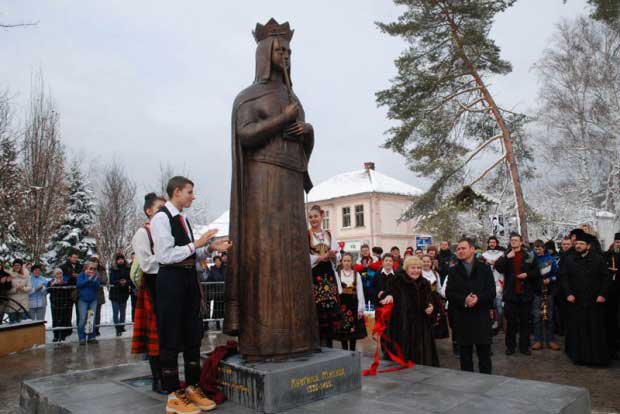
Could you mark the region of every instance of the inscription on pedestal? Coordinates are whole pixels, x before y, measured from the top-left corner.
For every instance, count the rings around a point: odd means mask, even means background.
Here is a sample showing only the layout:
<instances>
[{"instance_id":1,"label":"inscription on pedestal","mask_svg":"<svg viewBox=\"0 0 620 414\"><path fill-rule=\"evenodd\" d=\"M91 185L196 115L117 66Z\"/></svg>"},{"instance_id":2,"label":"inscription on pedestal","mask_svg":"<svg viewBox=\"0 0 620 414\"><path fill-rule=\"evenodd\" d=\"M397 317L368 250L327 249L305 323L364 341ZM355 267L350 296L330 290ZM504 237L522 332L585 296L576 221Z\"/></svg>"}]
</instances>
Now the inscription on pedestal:
<instances>
[{"instance_id":1,"label":"inscription on pedestal","mask_svg":"<svg viewBox=\"0 0 620 414\"><path fill-rule=\"evenodd\" d=\"M276 413L344 392L352 391L361 387L361 358L359 353L332 349L325 349L321 352L304 358L298 358L284 362L246 363L237 355L221 362L219 369L219 382L229 400L246 407L265 413Z\"/></svg>"}]
</instances>

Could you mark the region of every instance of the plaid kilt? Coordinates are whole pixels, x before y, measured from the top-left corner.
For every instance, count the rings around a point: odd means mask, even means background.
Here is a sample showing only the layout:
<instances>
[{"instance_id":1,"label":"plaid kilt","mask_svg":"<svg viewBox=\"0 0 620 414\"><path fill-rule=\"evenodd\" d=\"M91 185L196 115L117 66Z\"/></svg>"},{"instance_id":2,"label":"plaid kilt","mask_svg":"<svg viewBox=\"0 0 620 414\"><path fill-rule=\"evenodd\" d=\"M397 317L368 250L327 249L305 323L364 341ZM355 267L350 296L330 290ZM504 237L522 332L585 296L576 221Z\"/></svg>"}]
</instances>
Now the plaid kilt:
<instances>
[{"instance_id":1,"label":"plaid kilt","mask_svg":"<svg viewBox=\"0 0 620 414\"><path fill-rule=\"evenodd\" d=\"M158 337L156 317L153 304L145 284L143 277L138 292L134 321L133 334L131 349L131 354L148 354L148 356L159 356L159 341Z\"/></svg>"}]
</instances>

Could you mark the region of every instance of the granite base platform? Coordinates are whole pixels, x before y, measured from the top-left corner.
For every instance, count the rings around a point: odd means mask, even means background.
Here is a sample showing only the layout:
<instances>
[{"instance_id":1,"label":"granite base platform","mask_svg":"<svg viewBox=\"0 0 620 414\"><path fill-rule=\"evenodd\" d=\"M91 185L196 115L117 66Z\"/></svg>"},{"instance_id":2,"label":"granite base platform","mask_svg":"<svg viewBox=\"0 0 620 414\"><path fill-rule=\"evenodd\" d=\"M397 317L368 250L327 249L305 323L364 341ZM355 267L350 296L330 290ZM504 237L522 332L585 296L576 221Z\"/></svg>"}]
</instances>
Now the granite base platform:
<instances>
[{"instance_id":1,"label":"granite base platform","mask_svg":"<svg viewBox=\"0 0 620 414\"><path fill-rule=\"evenodd\" d=\"M239 355L233 356L222 362L219 367L219 381L227 398L232 402L259 412L270 414L278 413L322 399L361 388L361 353L329 348L323 348L321 352L280 362L272 362L250 363L243 361Z\"/></svg>"},{"instance_id":2,"label":"granite base platform","mask_svg":"<svg viewBox=\"0 0 620 414\"><path fill-rule=\"evenodd\" d=\"M586 389L540 382L521 380L499 376L492 376L421 366L410 369L362 378L362 388L294 408L286 412L291 414L332 413L344 414L385 413L419 414L438 413L454 414L483 413L520 414L590 414L590 396ZM164 414L165 397L150 392L149 370L148 363L144 362L52 376L22 382L20 394L20 409L23 414L51 414L80 413L94 414L127 413L144 414L151 413ZM229 401L216 408L216 413L247 414L256 412ZM361 361L364 367L370 365L370 360L365 358Z\"/></svg>"}]
</instances>

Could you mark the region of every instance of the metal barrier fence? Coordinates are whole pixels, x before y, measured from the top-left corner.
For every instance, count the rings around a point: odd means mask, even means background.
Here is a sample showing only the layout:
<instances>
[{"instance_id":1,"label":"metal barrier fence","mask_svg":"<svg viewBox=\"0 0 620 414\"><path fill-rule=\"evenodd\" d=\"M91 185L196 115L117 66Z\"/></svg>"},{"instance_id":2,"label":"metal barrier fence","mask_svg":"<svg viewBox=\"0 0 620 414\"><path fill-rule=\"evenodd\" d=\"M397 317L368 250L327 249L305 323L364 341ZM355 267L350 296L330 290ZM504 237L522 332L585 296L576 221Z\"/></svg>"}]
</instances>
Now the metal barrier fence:
<instances>
[{"instance_id":1,"label":"metal barrier fence","mask_svg":"<svg viewBox=\"0 0 620 414\"><path fill-rule=\"evenodd\" d=\"M47 288L46 305L44 312L34 312L30 308L29 313L30 318L35 318L36 313L43 315L46 322L46 331L64 331L77 327L78 318L77 291L76 286L51 286ZM109 297L109 288L114 286L109 285L103 288L104 303L98 303L95 321L95 327L121 327L133 325L133 311L138 298L134 295L130 295L127 301L113 304ZM211 329L211 323L215 323L216 329L220 329L224 313L224 282L200 282L203 293L202 316L205 329ZM116 323L114 315L116 311Z\"/></svg>"}]
</instances>

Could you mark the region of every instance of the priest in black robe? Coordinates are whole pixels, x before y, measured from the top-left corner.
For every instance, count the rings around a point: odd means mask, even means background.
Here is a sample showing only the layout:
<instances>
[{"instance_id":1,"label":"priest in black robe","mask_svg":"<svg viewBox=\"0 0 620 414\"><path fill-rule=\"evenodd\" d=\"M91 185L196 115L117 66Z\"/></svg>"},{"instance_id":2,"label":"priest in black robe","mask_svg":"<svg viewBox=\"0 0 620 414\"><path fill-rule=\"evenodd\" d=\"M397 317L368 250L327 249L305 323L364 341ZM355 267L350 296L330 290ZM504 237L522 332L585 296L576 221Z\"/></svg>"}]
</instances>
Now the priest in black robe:
<instances>
[{"instance_id":1,"label":"priest in black robe","mask_svg":"<svg viewBox=\"0 0 620 414\"><path fill-rule=\"evenodd\" d=\"M611 276L604 257L594 251L592 243L593 239L588 233L578 234L574 244L575 253L564 258L559 277L567 303L566 312L567 323L566 340L566 353L573 362L578 365L607 365L611 361L607 341L605 319L605 304L608 298Z\"/></svg>"}]
</instances>

